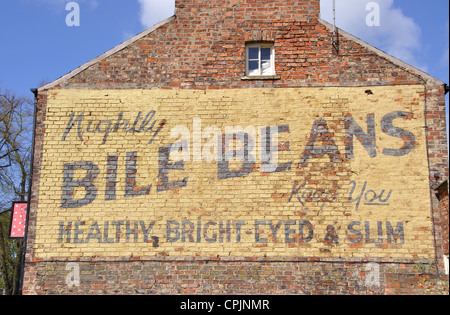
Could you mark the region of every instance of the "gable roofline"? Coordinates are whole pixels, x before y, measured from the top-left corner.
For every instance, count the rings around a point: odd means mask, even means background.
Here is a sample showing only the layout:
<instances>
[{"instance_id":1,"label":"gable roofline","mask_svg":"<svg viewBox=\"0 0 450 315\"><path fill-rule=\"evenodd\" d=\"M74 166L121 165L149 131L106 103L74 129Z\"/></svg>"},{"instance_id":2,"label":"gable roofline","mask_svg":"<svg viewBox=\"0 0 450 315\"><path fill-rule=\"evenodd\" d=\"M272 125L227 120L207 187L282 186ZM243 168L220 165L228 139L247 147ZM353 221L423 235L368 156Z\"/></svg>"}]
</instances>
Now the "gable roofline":
<instances>
[{"instance_id":1,"label":"gable roofline","mask_svg":"<svg viewBox=\"0 0 450 315\"><path fill-rule=\"evenodd\" d=\"M412 66L402 61L371 45L357 37L346 32L339 28L338 30L338 34L364 47L382 57L386 59L390 62L397 66L402 68L408 72L419 77L423 80L428 84L444 85L445 83L427 73ZM319 22L325 26L329 30L333 32L334 26L330 23L322 19L319 19Z\"/></svg>"},{"instance_id":2,"label":"gable roofline","mask_svg":"<svg viewBox=\"0 0 450 315\"><path fill-rule=\"evenodd\" d=\"M50 83L38 88L38 92L50 89L72 78L93 65L110 56L124 49L133 43L157 30L159 28L175 20L176 16L176 11L174 15L156 24L152 27L140 33L117 46L111 49L99 56L84 64L72 71ZM402 68L424 80L428 84L444 85L445 83L434 77L396 58L352 35L340 29L338 34L364 47L389 61L395 65ZM321 24L325 26L328 30L333 31L334 29L333 25L322 19L317 19Z\"/></svg>"},{"instance_id":3,"label":"gable roofline","mask_svg":"<svg viewBox=\"0 0 450 315\"><path fill-rule=\"evenodd\" d=\"M175 19L176 15L174 15L156 24L150 28L145 30L142 32L131 38L119 45L109 50L101 55L82 65L76 69L70 72L56 80L50 83L39 88L38 92L50 89L70 79L93 65L110 56L122 50L138 40L155 31L159 28L171 22Z\"/></svg>"}]
</instances>

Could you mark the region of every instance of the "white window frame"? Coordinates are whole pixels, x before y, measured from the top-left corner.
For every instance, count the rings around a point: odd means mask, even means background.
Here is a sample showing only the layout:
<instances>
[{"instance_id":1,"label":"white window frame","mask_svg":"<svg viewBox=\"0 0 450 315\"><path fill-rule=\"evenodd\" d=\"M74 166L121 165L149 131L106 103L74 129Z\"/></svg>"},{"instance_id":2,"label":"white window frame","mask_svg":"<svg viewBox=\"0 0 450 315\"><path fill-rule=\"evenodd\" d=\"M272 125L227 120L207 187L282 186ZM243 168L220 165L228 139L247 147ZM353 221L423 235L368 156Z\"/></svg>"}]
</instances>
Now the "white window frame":
<instances>
[{"instance_id":1,"label":"white window frame","mask_svg":"<svg viewBox=\"0 0 450 315\"><path fill-rule=\"evenodd\" d=\"M246 45L246 76L251 77L255 77L274 76L276 75L275 70L275 54L274 45L275 44L266 42L264 43L250 43ZM253 61L257 59L251 59L248 57L250 56L249 51L250 48L259 48L258 65L259 74L250 74L249 68L249 64L250 60L252 60ZM261 53L261 48L271 48L270 63L270 73L262 74Z\"/></svg>"}]
</instances>

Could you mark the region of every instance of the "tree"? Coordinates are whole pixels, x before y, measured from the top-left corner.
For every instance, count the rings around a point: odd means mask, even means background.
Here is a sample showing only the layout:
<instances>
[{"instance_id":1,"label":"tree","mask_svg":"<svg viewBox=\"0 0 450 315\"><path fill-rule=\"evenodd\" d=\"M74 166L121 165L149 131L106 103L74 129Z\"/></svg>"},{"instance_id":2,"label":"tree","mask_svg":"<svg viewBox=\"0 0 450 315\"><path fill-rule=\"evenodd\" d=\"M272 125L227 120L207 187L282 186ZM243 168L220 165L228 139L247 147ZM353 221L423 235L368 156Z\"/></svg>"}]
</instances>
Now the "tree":
<instances>
[{"instance_id":1,"label":"tree","mask_svg":"<svg viewBox=\"0 0 450 315\"><path fill-rule=\"evenodd\" d=\"M33 108L31 100L27 98L17 96L10 91L4 91L0 90L0 293L2 289L7 294L15 295L20 294L21 263L24 245L22 240L12 240L8 238L11 213L12 201L27 201L29 180L30 176L30 167L32 139L33 117Z\"/></svg>"},{"instance_id":2,"label":"tree","mask_svg":"<svg viewBox=\"0 0 450 315\"><path fill-rule=\"evenodd\" d=\"M8 239L9 224L10 216L6 215L2 215L0 218L0 273L0 295L3 289L5 295L16 295L20 294L21 263L23 247L23 240L12 240Z\"/></svg>"}]
</instances>

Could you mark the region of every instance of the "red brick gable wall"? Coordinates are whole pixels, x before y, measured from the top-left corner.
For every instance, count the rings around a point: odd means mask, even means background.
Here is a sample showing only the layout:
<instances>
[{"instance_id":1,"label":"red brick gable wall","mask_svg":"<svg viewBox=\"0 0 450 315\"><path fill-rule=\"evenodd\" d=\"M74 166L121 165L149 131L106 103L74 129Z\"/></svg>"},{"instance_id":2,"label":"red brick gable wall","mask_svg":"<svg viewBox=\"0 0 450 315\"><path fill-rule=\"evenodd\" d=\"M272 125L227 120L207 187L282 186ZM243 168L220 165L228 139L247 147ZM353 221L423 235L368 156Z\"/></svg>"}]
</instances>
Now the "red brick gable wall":
<instances>
[{"instance_id":1,"label":"red brick gable wall","mask_svg":"<svg viewBox=\"0 0 450 315\"><path fill-rule=\"evenodd\" d=\"M61 88L89 88L93 89L116 88L120 89L139 88L147 89L160 88L202 89L213 88L282 87L362 85L398 84L418 84L422 83L418 76L401 68L367 48L343 37L339 41L339 53L332 45L332 32L318 18L319 1L212 1L212 5L198 6L198 1L180 1L175 19L111 56L99 62L62 84ZM275 44L275 66L278 79L265 81L246 81L241 78L245 76L245 43L251 41L269 41ZM292 13L291 2L295 2L297 9L296 14ZM307 14L312 6L312 13Z\"/></svg>"},{"instance_id":2,"label":"red brick gable wall","mask_svg":"<svg viewBox=\"0 0 450 315\"><path fill-rule=\"evenodd\" d=\"M257 1L253 0L214 0L206 2L202 0L175 0L175 7L182 12L196 12L200 13L205 12L217 12L218 15L222 11L225 17L234 15L230 12L236 12L246 16L246 19L263 19L275 16L279 19L285 20L296 19L300 19L319 18L320 10L320 0L261 0Z\"/></svg>"},{"instance_id":3,"label":"red brick gable wall","mask_svg":"<svg viewBox=\"0 0 450 315\"><path fill-rule=\"evenodd\" d=\"M410 68L401 66L365 45L341 34L338 52L332 45L332 29L319 19L320 1L268 0L176 0L178 10L175 17L149 34L95 63L51 88L56 89L213 89L356 86L424 85L424 93L420 97L426 98L426 118L430 176L438 172L441 179L448 178L448 154L446 146L445 108L444 89L435 82L430 84ZM76 261L82 276L80 286L67 287L67 261L35 258L33 244L37 228L40 165L43 157L47 99L52 97L52 91L44 88L38 94L35 162L24 290L28 294L65 294L69 293L88 294L225 294L417 294L424 293L418 285L416 260L383 258L378 260L310 257L291 261L239 260L215 260L201 261L182 259L176 261L164 260L146 260L139 257L84 259ZM276 78L268 80L245 80L245 43L254 41L274 42L275 50ZM437 257L442 257L441 247L448 248L448 219L447 215L447 236L440 234L440 229L435 233ZM437 222L440 214L438 200L434 199L430 213ZM372 283L373 276L378 276L380 283Z\"/></svg>"}]
</instances>

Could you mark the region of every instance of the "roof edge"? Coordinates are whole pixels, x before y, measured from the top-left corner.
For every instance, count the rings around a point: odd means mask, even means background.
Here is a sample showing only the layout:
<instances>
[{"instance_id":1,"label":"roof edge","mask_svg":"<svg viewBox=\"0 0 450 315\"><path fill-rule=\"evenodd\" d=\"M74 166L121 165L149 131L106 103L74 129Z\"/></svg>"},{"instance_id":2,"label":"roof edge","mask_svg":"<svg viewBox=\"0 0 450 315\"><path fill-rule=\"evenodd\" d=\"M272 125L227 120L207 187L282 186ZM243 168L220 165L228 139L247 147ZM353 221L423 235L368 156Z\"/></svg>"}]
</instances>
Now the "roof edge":
<instances>
[{"instance_id":1,"label":"roof edge","mask_svg":"<svg viewBox=\"0 0 450 315\"><path fill-rule=\"evenodd\" d=\"M174 15L156 24L150 28L145 30L142 32L111 49L99 56L82 65L76 69L64 75L58 79L39 88L38 87L38 92L50 89L70 79L93 65L110 56L122 50L140 39L153 32L159 28L173 21L177 17Z\"/></svg>"},{"instance_id":2,"label":"roof edge","mask_svg":"<svg viewBox=\"0 0 450 315\"><path fill-rule=\"evenodd\" d=\"M50 89L70 79L93 65L110 56L122 50L138 40L155 31L159 28L173 21L177 17L174 15L156 24L150 28L142 32L102 54L56 80L43 86L38 88L38 92ZM416 68L406 63L367 43L355 36L340 29L339 30L339 34L355 42L372 51L396 65L422 78L426 83L431 84L444 85L445 83L423 71ZM331 31L334 29L333 25L322 19L318 19L318 21Z\"/></svg>"},{"instance_id":3,"label":"roof edge","mask_svg":"<svg viewBox=\"0 0 450 315\"><path fill-rule=\"evenodd\" d=\"M398 66L413 74L418 76L424 80L427 84L431 84L444 85L445 83L438 79L425 72L414 67L404 62L397 58L392 56L385 52L371 45L357 37L351 34L346 32L339 28L339 34L346 38L351 40L359 44L389 61ZM317 20L332 32L334 30L334 26L330 23L322 19Z\"/></svg>"},{"instance_id":4,"label":"roof edge","mask_svg":"<svg viewBox=\"0 0 450 315\"><path fill-rule=\"evenodd\" d=\"M448 179L444 179L442 182L438 182L431 186L432 189L435 190L440 191L438 190L443 190L448 189L448 181L449 181Z\"/></svg>"}]
</instances>

